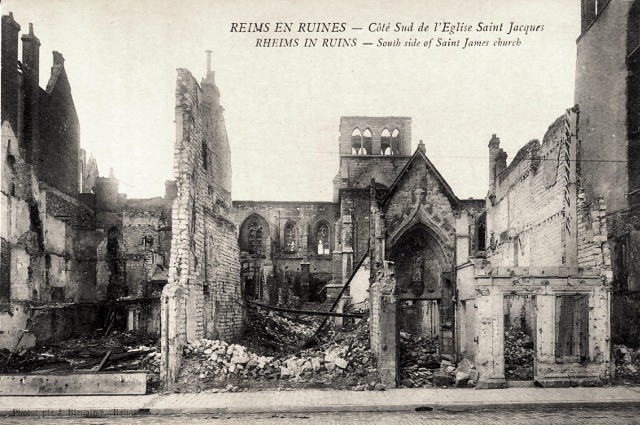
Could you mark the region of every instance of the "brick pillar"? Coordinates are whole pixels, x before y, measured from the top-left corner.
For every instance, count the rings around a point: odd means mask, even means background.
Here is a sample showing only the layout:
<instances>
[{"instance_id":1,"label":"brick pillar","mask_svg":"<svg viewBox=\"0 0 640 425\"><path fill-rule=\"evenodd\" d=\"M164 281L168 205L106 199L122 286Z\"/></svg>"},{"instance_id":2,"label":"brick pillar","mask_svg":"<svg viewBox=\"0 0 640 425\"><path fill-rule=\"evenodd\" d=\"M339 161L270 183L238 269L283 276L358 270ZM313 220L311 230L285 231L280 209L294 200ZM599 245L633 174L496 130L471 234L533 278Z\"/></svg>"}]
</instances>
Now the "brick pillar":
<instances>
[{"instance_id":1,"label":"brick pillar","mask_svg":"<svg viewBox=\"0 0 640 425\"><path fill-rule=\"evenodd\" d=\"M504 308L503 293L497 288L485 288L479 288L479 294L476 300L478 323L478 345L475 363L480 375L477 386L478 389L502 388L506 387L504 371Z\"/></svg>"}]
</instances>

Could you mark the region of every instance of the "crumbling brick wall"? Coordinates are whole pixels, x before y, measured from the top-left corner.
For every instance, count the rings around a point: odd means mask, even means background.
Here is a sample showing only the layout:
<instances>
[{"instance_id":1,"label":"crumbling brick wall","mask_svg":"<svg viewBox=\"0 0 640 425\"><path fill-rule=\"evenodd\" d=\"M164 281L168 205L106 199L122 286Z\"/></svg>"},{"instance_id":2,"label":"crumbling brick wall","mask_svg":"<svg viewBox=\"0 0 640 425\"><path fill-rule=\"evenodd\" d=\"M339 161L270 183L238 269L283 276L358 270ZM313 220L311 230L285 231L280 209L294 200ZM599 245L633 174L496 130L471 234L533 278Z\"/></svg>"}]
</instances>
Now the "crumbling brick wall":
<instances>
[{"instance_id":1,"label":"crumbling brick wall","mask_svg":"<svg viewBox=\"0 0 640 425\"><path fill-rule=\"evenodd\" d=\"M510 165L498 174L494 192L490 194L487 215L487 233L489 244L488 255L492 261L504 266L525 266L534 265L557 266L564 265L565 237L564 227L565 221L565 187L562 183L561 175L567 163L560 155L564 121L561 117L549 128L541 144L536 140L531 141L517 153Z\"/></svg>"},{"instance_id":2,"label":"crumbling brick wall","mask_svg":"<svg viewBox=\"0 0 640 425\"><path fill-rule=\"evenodd\" d=\"M176 92L176 141L174 155L174 175L177 186L177 194L173 203L172 218L172 235L168 283L163 291L163 301L166 293L184 297L184 303L178 299L172 301L174 307L170 308L163 302L163 350L168 349L171 344L183 344L187 339L210 338L232 339L241 333L243 322L243 307L241 294L239 249L237 243L237 229L230 216L230 156L218 90L213 80L213 74L210 70L200 86L188 70L178 69ZM166 358L165 376L170 377L180 359ZM184 337L174 334L181 329L185 330Z\"/></svg>"}]
</instances>

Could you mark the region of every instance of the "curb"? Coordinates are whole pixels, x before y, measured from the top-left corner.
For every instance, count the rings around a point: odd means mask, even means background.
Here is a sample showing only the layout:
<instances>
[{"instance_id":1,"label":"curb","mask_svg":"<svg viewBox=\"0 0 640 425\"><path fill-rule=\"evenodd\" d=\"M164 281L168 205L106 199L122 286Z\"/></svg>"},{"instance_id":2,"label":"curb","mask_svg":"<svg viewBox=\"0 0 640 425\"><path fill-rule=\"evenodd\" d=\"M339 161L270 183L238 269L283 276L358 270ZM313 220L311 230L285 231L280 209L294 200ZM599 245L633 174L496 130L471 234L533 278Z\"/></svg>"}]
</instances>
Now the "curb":
<instances>
[{"instance_id":1,"label":"curb","mask_svg":"<svg viewBox=\"0 0 640 425\"><path fill-rule=\"evenodd\" d=\"M159 416L201 414L261 414L274 413L281 414L314 413L383 412L428 412L432 411L449 412L465 412L495 410L505 410L564 409L587 408L585 409L640 408L640 400L611 400L607 401L566 401L506 402L466 402L458 403L454 402L444 403L440 402L416 404L326 404L299 406L273 405L263 406L218 407L214 406L194 407L147 407L118 409L110 408L62 409L0 409L0 416L21 417L79 417L144 416L155 415Z\"/></svg>"}]
</instances>

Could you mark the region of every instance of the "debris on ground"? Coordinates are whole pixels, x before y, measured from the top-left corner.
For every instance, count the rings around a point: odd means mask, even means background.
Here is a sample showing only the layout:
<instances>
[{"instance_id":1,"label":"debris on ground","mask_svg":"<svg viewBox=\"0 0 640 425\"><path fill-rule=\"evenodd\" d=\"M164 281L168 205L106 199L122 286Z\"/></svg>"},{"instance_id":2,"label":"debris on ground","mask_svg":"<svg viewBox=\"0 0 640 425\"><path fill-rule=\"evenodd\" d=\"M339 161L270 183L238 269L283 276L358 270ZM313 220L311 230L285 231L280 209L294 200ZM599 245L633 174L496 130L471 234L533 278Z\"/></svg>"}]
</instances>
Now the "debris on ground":
<instances>
[{"instance_id":1,"label":"debris on ground","mask_svg":"<svg viewBox=\"0 0 640 425\"><path fill-rule=\"evenodd\" d=\"M615 381L619 383L637 385L635 384L640 384L640 348L634 349L624 345L614 345L614 350L613 350L615 365Z\"/></svg>"},{"instance_id":2,"label":"debris on ground","mask_svg":"<svg viewBox=\"0 0 640 425\"><path fill-rule=\"evenodd\" d=\"M505 366L505 378L508 380L533 380L534 343L532 337L520 329L512 326L505 334L504 346Z\"/></svg>"},{"instance_id":3,"label":"debris on ground","mask_svg":"<svg viewBox=\"0 0 640 425\"><path fill-rule=\"evenodd\" d=\"M433 374L440 366L440 356L438 352L438 337L425 336L421 337L414 336L406 332L400 332L400 361L399 380L401 387L412 388L428 386L432 386Z\"/></svg>"},{"instance_id":4,"label":"debris on ground","mask_svg":"<svg viewBox=\"0 0 640 425\"><path fill-rule=\"evenodd\" d=\"M299 348L317 329L318 317L297 320L260 309L252 309L250 315L249 332L239 340L248 344L229 344L223 341L203 339L189 342L185 348L183 362L177 385L180 391L200 391L214 389L218 391L236 391L246 388L258 389L263 388L350 388L354 390L384 390L379 381L369 343L369 325L367 319L339 330L331 325L319 336L319 345L303 350Z\"/></svg>"},{"instance_id":5,"label":"debris on ground","mask_svg":"<svg viewBox=\"0 0 640 425\"><path fill-rule=\"evenodd\" d=\"M115 332L105 335L101 332L97 332L89 336L67 340L52 344L41 345L15 353L9 358L10 350L0 350L0 364L3 368L3 373L47 373L99 371L119 371L142 370L148 371L148 387L153 391L159 387L160 352L159 342L157 338L141 332Z\"/></svg>"},{"instance_id":6,"label":"debris on ground","mask_svg":"<svg viewBox=\"0 0 640 425\"><path fill-rule=\"evenodd\" d=\"M479 376L475 366L467 359L461 360L457 365L439 354L439 341L437 336L428 336L418 337L405 332L400 332L400 339L401 352L400 356L399 387L404 388L415 388L435 386L440 387L475 387Z\"/></svg>"}]
</instances>

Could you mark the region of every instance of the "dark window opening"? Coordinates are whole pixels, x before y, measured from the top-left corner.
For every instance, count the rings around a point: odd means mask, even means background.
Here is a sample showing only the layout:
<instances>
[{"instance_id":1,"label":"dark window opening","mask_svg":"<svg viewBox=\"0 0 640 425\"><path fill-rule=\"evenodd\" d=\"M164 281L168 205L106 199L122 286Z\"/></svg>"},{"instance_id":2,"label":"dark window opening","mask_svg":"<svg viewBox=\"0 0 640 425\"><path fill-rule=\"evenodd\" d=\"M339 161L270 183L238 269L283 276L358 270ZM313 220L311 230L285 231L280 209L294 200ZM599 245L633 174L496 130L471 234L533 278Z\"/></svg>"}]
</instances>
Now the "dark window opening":
<instances>
[{"instance_id":1,"label":"dark window opening","mask_svg":"<svg viewBox=\"0 0 640 425\"><path fill-rule=\"evenodd\" d=\"M486 230L486 213L482 213L475 221L473 240L472 247L473 245L474 254L481 251L486 251L486 237L487 239Z\"/></svg>"},{"instance_id":2,"label":"dark window opening","mask_svg":"<svg viewBox=\"0 0 640 425\"><path fill-rule=\"evenodd\" d=\"M207 144L204 140L202 143L202 156L203 168L206 170L208 170L208 163L209 161L208 148Z\"/></svg>"}]
</instances>

